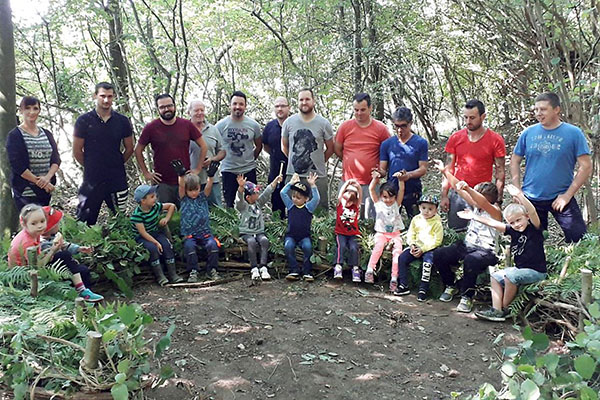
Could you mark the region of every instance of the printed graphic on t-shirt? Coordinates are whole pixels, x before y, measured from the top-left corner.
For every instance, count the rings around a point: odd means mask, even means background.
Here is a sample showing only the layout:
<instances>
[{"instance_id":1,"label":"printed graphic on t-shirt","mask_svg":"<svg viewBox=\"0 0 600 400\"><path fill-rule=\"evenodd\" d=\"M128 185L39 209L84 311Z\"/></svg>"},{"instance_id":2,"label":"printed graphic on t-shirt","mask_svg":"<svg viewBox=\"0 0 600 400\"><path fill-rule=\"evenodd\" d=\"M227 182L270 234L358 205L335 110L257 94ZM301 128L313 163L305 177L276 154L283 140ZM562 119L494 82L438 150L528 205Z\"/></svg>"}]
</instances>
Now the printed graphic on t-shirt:
<instances>
[{"instance_id":1,"label":"printed graphic on t-shirt","mask_svg":"<svg viewBox=\"0 0 600 400\"><path fill-rule=\"evenodd\" d=\"M293 155L291 160L295 172L299 174L306 174L308 171L317 169L310 155L317 149L317 142L312 132L308 129L298 129L294 135L293 146L292 151Z\"/></svg>"},{"instance_id":2,"label":"printed graphic on t-shirt","mask_svg":"<svg viewBox=\"0 0 600 400\"><path fill-rule=\"evenodd\" d=\"M546 155L553 151L560 151L562 147L562 143L564 138L558 135L548 134L538 134L533 137L533 142L530 147L539 151L544 155Z\"/></svg>"},{"instance_id":3,"label":"printed graphic on t-shirt","mask_svg":"<svg viewBox=\"0 0 600 400\"><path fill-rule=\"evenodd\" d=\"M245 143L249 140L249 135L247 134L245 129L233 128L228 128L227 133L227 137L230 143L230 149L233 154L238 157L242 157L245 150Z\"/></svg>"},{"instance_id":4,"label":"printed graphic on t-shirt","mask_svg":"<svg viewBox=\"0 0 600 400\"><path fill-rule=\"evenodd\" d=\"M511 253L513 257L516 256L521 255L524 251L527 240L527 236L523 235L520 235L518 239L516 244L511 246Z\"/></svg>"},{"instance_id":5,"label":"printed graphic on t-shirt","mask_svg":"<svg viewBox=\"0 0 600 400\"><path fill-rule=\"evenodd\" d=\"M340 220L344 226L350 232L353 228L352 224L353 225L357 217L357 213L354 209L350 209L345 207L344 206L342 212L340 216Z\"/></svg>"}]
</instances>

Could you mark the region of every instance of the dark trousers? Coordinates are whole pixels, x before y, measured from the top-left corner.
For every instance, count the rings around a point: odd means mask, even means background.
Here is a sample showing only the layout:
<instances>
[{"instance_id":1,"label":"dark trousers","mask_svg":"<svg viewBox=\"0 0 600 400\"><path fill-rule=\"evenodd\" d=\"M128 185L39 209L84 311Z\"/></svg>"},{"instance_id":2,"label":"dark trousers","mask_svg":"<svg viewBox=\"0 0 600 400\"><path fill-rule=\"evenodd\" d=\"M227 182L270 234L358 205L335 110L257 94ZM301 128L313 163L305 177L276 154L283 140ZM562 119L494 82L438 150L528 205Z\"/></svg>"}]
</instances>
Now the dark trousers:
<instances>
[{"instance_id":1,"label":"dark trousers","mask_svg":"<svg viewBox=\"0 0 600 400\"><path fill-rule=\"evenodd\" d=\"M48 206L50 202L51 195L45 192L37 194L35 197L28 197L24 196L20 193L13 191L13 198L18 212L20 212L23 207L28 204L37 204L41 206Z\"/></svg>"},{"instance_id":2,"label":"dark trousers","mask_svg":"<svg viewBox=\"0 0 600 400\"><path fill-rule=\"evenodd\" d=\"M413 256L410 252L410 246L400 254L398 264L399 270L398 283L408 288L408 274L409 264L415 260L420 259ZM423 261L422 273L419 291L427 292L429 288L430 277L433 260L433 250L423 253L421 257Z\"/></svg>"},{"instance_id":3,"label":"dark trousers","mask_svg":"<svg viewBox=\"0 0 600 400\"><path fill-rule=\"evenodd\" d=\"M280 219L286 219L287 210L283 201L280 194L281 190L285 185L285 179L276 186L271 196L271 203L272 211L280 211ZM269 175L268 179L269 183L273 181L279 174L279 170L275 170L271 169ZM286 173L287 167L287 163L282 163L284 164L283 169L284 179Z\"/></svg>"},{"instance_id":4,"label":"dark trousers","mask_svg":"<svg viewBox=\"0 0 600 400\"><path fill-rule=\"evenodd\" d=\"M311 273L312 269L312 264L310 260L312 253L312 245L311 238L307 237L297 241L290 236L286 236L284 242L284 249L288 264L290 273L300 273L297 260L296 261L295 248L299 245L303 253L303 263L302 274L306 275Z\"/></svg>"},{"instance_id":5,"label":"dark trousers","mask_svg":"<svg viewBox=\"0 0 600 400\"><path fill-rule=\"evenodd\" d=\"M457 241L451 245L434 250L433 259L434 264L438 270L443 282L446 287L456 286L456 276L451 267L457 267L461 259L463 262L463 277L459 288L462 296L472 297L475 293L475 288L477 276L483 272L490 266L497 264L498 260L496 256L492 250L474 246L468 246L462 241Z\"/></svg>"},{"instance_id":6,"label":"dark trousers","mask_svg":"<svg viewBox=\"0 0 600 400\"><path fill-rule=\"evenodd\" d=\"M219 247L213 235L209 234L193 236L192 235L185 237L183 245L187 266L187 271L198 270L198 257L196 249L196 245L201 245L207 252L206 272L209 272L214 269L217 269L218 263L218 259Z\"/></svg>"},{"instance_id":7,"label":"dark trousers","mask_svg":"<svg viewBox=\"0 0 600 400\"><path fill-rule=\"evenodd\" d=\"M161 259L166 263L174 263L174 253L171 245L168 239L164 233L160 231L148 233L161 244L163 250L162 254L159 253L158 248L155 244L139 236L135 239L137 243L141 243L149 252L150 256L149 260L151 265L155 265L159 264Z\"/></svg>"},{"instance_id":8,"label":"dark trousers","mask_svg":"<svg viewBox=\"0 0 600 400\"><path fill-rule=\"evenodd\" d=\"M122 191L116 192L110 192L107 187L106 183L102 183L93 185L85 180L79 190L78 196L79 202L77 210L77 219L84 222L89 225L94 225L97 221L98 216L103 203L103 201L114 214L119 209L125 209L127 200L127 188Z\"/></svg>"},{"instance_id":9,"label":"dark trousers","mask_svg":"<svg viewBox=\"0 0 600 400\"><path fill-rule=\"evenodd\" d=\"M355 235L348 235L336 234L336 245L335 264L339 264L342 265L344 261L344 256L347 255L348 265L351 266L358 266L358 246Z\"/></svg>"},{"instance_id":10,"label":"dark trousers","mask_svg":"<svg viewBox=\"0 0 600 400\"><path fill-rule=\"evenodd\" d=\"M69 270L73 275L80 273L82 281L87 288L91 288L92 284L91 279L91 275L87 266L83 264L79 264L75 259L73 259L72 255L69 251L63 250L56 253L53 257L52 261L53 263L60 260Z\"/></svg>"},{"instance_id":11,"label":"dark trousers","mask_svg":"<svg viewBox=\"0 0 600 400\"><path fill-rule=\"evenodd\" d=\"M576 200L573 197L565 207L561 213L552 208L552 202L555 200L545 200L539 201L530 199L531 202L535 207L541 222L543 229L546 230L548 225L548 213L551 212L555 219L562 229L564 233L566 242L569 243L579 241L587 231L587 228L580 209Z\"/></svg>"},{"instance_id":12,"label":"dark trousers","mask_svg":"<svg viewBox=\"0 0 600 400\"><path fill-rule=\"evenodd\" d=\"M237 174L229 172L222 172L221 174L222 180L223 196L227 207L231 209L234 205L236 193L239 186L237 182ZM256 168L243 174L246 179L251 182L256 183Z\"/></svg>"},{"instance_id":13,"label":"dark trousers","mask_svg":"<svg viewBox=\"0 0 600 400\"><path fill-rule=\"evenodd\" d=\"M421 196L420 192L416 193L408 193L404 195L403 199L402 204L410 220L416 215L419 214L418 201Z\"/></svg>"}]
</instances>

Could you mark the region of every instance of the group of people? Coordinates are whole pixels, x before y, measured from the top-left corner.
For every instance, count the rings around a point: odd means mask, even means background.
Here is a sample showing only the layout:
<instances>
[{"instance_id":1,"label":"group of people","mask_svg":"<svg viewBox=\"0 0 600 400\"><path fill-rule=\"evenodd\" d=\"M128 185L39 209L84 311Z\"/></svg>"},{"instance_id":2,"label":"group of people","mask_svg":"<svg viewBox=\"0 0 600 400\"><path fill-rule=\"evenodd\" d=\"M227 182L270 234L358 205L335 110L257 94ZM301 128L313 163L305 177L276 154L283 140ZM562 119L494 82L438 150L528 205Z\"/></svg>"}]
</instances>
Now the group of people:
<instances>
[{"instance_id":1,"label":"group of people","mask_svg":"<svg viewBox=\"0 0 600 400\"><path fill-rule=\"evenodd\" d=\"M429 167L428 142L412 131L413 115L409 108L399 106L391 116L395 135L389 135L386 125L372 117L371 97L363 92L353 97L353 118L340 125L335 136L330 121L315 112L315 98L311 88L298 91L298 113L290 116L288 99L279 96L274 102L275 118L263 128L246 114L247 96L238 90L230 96L230 114L213 126L205 120L206 108L202 101L192 100L188 105L189 119L177 117L174 98L166 93L154 98L159 117L145 126L134 148L130 119L112 109L115 91L110 83L100 82L94 91L95 108L77 119L74 130L73 157L83 166L84 176L79 192L78 219L94 225L103 202L113 211L125 211L128 189L125 165L133 153L148 184L137 187L133 196L138 205L130 216L136 239L151 253L150 263L159 284L184 280L176 273L172 248L160 228L167 223L177 208L181 210L181 229L190 282L198 281L198 244L207 251L207 275L217 279L219 242L210 231L209 206L235 207L240 214L240 236L248 245L252 279L271 279L267 267L268 251L263 208L270 200L271 208L289 221L283 244L290 269L287 279L312 281L310 226L314 211L329 208L327 160L335 153L342 161L342 178L336 208L334 278L341 280L344 262L350 267L353 282L363 279L358 263L359 218L375 219L375 244L363 280L372 284L378 260L387 244L393 244L390 290L399 295L408 294L408 264L416 259L424 260L417 300L425 300L432 271L437 268L446 287L440 300L449 301L460 291L459 311L471 312L476 275L498 262L495 254L498 232L509 234L517 268L492 274L493 307L488 314L500 320L516 292L516 285L543 279L546 271L541 233L547 226L550 211L565 233L566 242L578 241L587 229L574 195L591 173L590 151L581 129L560 120L560 100L555 93L543 93L535 99L535 115L539 122L521 133L510 160L512 184L507 188L516 203L503 210L507 225L501 223L505 173L506 146L502 136L484 126L486 114L482 101L469 100L464 107L465 128L453 133L446 144L447 164L436 160L435 167L442 173L441 198L424 192L421 179ZM6 145L12 169L11 182L16 206L22 210L31 203L48 206L61 160L51 132L36 126L41 106L37 99L25 96L20 106L24 121L10 133ZM448 227L467 231L464 241L442 248L443 230L438 208L448 213ZM263 148L269 156L269 185L261 192L257 184L256 161ZM405 227L400 211L404 209L410 222L405 241L400 237ZM152 169L146 165L144 150L149 144L152 149ZM463 277L457 281L452 268L463 261ZM295 247L301 247L304 260L301 268L295 258ZM521 162L527 161L521 186ZM26 232L27 218L22 215L21 222ZM167 279L161 260L166 264Z\"/></svg>"}]
</instances>

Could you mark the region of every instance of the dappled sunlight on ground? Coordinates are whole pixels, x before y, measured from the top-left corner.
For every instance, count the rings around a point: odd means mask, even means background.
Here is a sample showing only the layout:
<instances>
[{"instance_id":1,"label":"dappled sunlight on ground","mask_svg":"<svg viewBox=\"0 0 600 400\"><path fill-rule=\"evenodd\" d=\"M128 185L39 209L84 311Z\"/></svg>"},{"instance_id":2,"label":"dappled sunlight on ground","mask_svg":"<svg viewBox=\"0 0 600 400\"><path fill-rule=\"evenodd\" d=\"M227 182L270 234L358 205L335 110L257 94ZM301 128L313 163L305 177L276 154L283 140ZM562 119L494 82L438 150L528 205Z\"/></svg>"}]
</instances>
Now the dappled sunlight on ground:
<instances>
[{"instance_id":1,"label":"dappled sunlight on ground","mask_svg":"<svg viewBox=\"0 0 600 400\"><path fill-rule=\"evenodd\" d=\"M253 329L254 328L250 326L246 326L232 325L234 326L230 326L216 329L215 332L222 334L237 334L246 333Z\"/></svg>"},{"instance_id":2,"label":"dappled sunlight on ground","mask_svg":"<svg viewBox=\"0 0 600 400\"><path fill-rule=\"evenodd\" d=\"M381 378L382 374L383 373L377 372L369 372L359 375L354 378L355 381L363 382L375 380Z\"/></svg>"},{"instance_id":3,"label":"dappled sunlight on ground","mask_svg":"<svg viewBox=\"0 0 600 400\"><path fill-rule=\"evenodd\" d=\"M249 381L245 379L240 376L230 378L226 379L220 379L214 382L212 385L219 388L227 389L232 390L245 385L249 385L250 383Z\"/></svg>"}]
</instances>

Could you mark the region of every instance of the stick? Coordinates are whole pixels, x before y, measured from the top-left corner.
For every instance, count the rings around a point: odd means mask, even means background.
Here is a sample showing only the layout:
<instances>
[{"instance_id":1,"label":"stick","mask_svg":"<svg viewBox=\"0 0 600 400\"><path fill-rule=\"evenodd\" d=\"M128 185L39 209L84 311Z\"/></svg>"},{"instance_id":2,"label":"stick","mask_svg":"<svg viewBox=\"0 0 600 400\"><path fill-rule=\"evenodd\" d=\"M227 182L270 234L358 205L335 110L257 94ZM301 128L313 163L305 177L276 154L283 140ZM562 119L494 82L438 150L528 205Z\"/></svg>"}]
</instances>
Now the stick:
<instances>
[{"instance_id":1,"label":"stick","mask_svg":"<svg viewBox=\"0 0 600 400\"><path fill-rule=\"evenodd\" d=\"M278 367L280 363L280 361L278 361L275 367L267 379L267 381L269 381L275 372Z\"/></svg>"},{"instance_id":2,"label":"stick","mask_svg":"<svg viewBox=\"0 0 600 400\"><path fill-rule=\"evenodd\" d=\"M563 266L560 273L558 281L558 283L561 283L564 278L566 277L569 264L571 260L571 256L567 256L565 260L564 261Z\"/></svg>"},{"instance_id":3,"label":"stick","mask_svg":"<svg viewBox=\"0 0 600 400\"><path fill-rule=\"evenodd\" d=\"M581 291L581 302L583 307L586 311L591 301L593 278L592 271L586 268L582 268L581 271L582 286ZM584 325L583 322L584 318L584 314L582 312L579 317L579 322L578 326L579 330L582 330Z\"/></svg>"},{"instance_id":4,"label":"stick","mask_svg":"<svg viewBox=\"0 0 600 400\"><path fill-rule=\"evenodd\" d=\"M254 323L266 325L273 325L272 323L255 320L250 320L238 314L231 310L232 309L227 308L228 311L233 315L237 317L247 323Z\"/></svg>"},{"instance_id":5,"label":"stick","mask_svg":"<svg viewBox=\"0 0 600 400\"><path fill-rule=\"evenodd\" d=\"M45 340L49 342L54 342L69 346L79 351L83 352L85 351L84 347L72 342L56 337L39 334L35 334L36 337ZM0 336L7 338L11 338L16 335L16 332L6 331Z\"/></svg>"},{"instance_id":6,"label":"stick","mask_svg":"<svg viewBox=\"0 0 600 400\"><path fill-rule=\"evenodd\" d=\"M38 296L38 274L37 270L33 270L31 271L30 272L31 284L31 288L30 292L31 296L35 298L36 297Z\"/></svg>"},{"instance_id":7,"label":"stick","mask_svg":"<svg viewBox=\"0 0 600 400\"><path fill-rule=\"evenodd\" d=\"M227 283L243 279L243 275L239 275L231 278L220 279L215 281L207 281L203 282L191 283L183 282L185 283L166 284L165 287L177 287L194 288L198 288L209 287Z\"/></svg>"},{"instance_id":8,"label":"stick","mask_svg":"<svg viewBox=\"0 0 600 400\"><path fill-rule=\"evenodd\" d=\"M74 316L76 321L81 322L83 319L85 307L85 301L82 297L77 297L75 300Z\"/></svg>"},{"instance_id":9,"label":"stick","mask_svg":"<svg viewBox=\"0 0 600 400\"><path fill-rule=\"evenodd\" d=\"M84 356L84 362L85 366L89 369L94 369L98 368L99 351L102 338L102 334L98 332L94 331L89 331L87 334L87 338L85 351Z\"/></svg>"},{"instance_id":10,"label":"stick","mask_svg":"<svg viewBox=\"0 0 600 400\"><path fill-rule=\"evenodd\" d=\"M282 162L281 161L280 166L279 175L282 175L283 171L284 163Z\"/></svg>"},{"instance_id":11,"label":"stick","mask_svg":"<svg viewBox=\"0 0 600 400\"><path fill-rule=\"evenodd\" d=\"M288 356L286 356L288 360L290 368L294 376L294 381L297 381L297 376L293 368L290 357Z\"/></svg>"}]
</instances>

